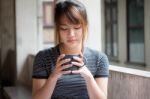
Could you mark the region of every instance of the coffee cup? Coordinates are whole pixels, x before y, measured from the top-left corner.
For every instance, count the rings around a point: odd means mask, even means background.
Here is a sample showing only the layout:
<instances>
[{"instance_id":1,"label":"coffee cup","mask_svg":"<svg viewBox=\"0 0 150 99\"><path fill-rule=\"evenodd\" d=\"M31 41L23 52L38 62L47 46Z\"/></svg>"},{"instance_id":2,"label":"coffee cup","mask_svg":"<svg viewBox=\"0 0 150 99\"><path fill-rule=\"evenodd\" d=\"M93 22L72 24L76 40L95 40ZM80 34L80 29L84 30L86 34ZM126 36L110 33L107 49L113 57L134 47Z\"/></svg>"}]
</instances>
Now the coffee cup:
<instances>
[{"instance_id":1,"label":"coffee cup","mask_svg":"<svg viewBox=\"0 0 150 99\"><path fill-rule=\"evenodd\" d=\"M80 55L68 54L67 53L63 59L70 59L70 61L66 63L65 63L61 66L65 65L70 64L72 64L72 62L78 62L72 57L80 57ZM78 70L79 68L79 67L75 65L71 65L73 66L65 69L64 68L65 72L67 70Z\"/></svg>"}]
</instances>

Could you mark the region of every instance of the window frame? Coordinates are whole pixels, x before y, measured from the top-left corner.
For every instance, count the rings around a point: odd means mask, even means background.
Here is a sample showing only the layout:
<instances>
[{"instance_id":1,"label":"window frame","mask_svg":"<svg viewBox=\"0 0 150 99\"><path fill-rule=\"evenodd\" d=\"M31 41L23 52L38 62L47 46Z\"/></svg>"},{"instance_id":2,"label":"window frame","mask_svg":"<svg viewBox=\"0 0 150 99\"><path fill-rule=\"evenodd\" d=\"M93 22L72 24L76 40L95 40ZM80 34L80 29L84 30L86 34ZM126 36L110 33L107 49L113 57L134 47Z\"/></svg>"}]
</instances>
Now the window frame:
<instances>
[{"instance_id":1,"label":"window frame","mask_svg":"<svg viewBox=\"0 0 150 99\"><path fill-rule=\"evenodd\" d=\"M145 61L145 42L144 43L144 54L143 52L144 56L144 62L142 63L134 62L130 61L130 43L129 39L130 35L129 37L130 34L129 33L130 29L132 29L136 30L140 28L141 29L142 27L143 31L144 34L142 35L145 35L145 25L144 21L145 23L145 18L143 17L144 18L143 21L143 25L139 25L138 27L138 25L131 27L129 25L129 4L128 0L126 0L126 14L127 18L126 16L127 24L126 23L127 36L126 40L127 44L127 49L126 47L127 51L127 59L125 63L127 64L138 65L142 66L146 66ZM144 4L144 0L143 1L143 8L145 5ZM143 15L145 15L144 12L144 7L143 10ZM144 36L144 42L145 40L145 38Z\"/></svg>"},{"instance_id":2,"label":"window frame","mask_svg":"<svg viewBox=\"0 0 150 99\"><path fill-rule=\"evenodd\" d=\"M51 17L50 21L49 19L47 19L48 14L46 13L47 9L47 7L51 7L53 9L50 10L51 12L50 11L51 15L53 15L54 11L54 2L52 1L43 1L43 5L42 3L43 9L43 28L54 28L54 24L53 20L54 16L51 16ZM50 22L47 22L48 21Z\"/></svg>"},{"instance_id":3,"label":"window frame","mask_svg":"<svg viewBox=\"0 0 150 99\"><path fill-rule=\"evenodd\" d=\"M118 36L118 0L112 1L114 0L109 0L109 4L106 0L104 0L105 9L104 14L105 12L105 16L107 16L107 8L112 10L110 10L110 22L107 22L107 20L105 17L105 34L106 32L105 37L105 52L107 55L109 59L109 60L118 62L119 60L118 61L119 57L119 50L117 50L117 56L115 57L113 52L114 52L113 46L114 40L113 36L114 34L113 28L113 24L117 24L117 31L116 29L117 33L116 32L117 36L116 34L117 41L116 39L117 44L117 48L116 49L120 48L119 47L118 40L119 42ZM110 35L111 39L111 46L110 44L111 48L111 55L108 55L107 52L107 42L108 36L107 38L107 34L106 30L107 32L107 28L109 25L107 24L112 24L110 26L110 30L111 34L110 32L111 37ZM113 10L111 9L115 8L116 8L116 18L117 20L114 21L113 18Z\"/></svg>"}]
</instances>

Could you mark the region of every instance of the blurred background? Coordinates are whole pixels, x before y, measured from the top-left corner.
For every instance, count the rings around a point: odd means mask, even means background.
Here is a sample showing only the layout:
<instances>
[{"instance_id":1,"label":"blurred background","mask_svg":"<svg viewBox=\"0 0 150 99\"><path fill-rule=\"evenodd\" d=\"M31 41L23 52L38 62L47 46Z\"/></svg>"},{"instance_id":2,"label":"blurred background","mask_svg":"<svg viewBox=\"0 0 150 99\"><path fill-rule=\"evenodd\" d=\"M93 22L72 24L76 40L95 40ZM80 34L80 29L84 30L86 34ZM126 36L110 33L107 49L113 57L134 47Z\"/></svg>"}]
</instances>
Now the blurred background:
<instances>
[{"instance_id":1,"label":"blurred background","mask_svg":"<svg viewBox=\"0 0 150 99\"><path fill-rule=\"evenodd\" d=\"M87 10L89 22L89 33L87 42L86 46L96 49L103 52L108 56L110 64L110 72L108 90L108 99L150 99L150 83L150 35L150 0L78 0L85 4ZM0 99L31 99L32 85L32 66L36 53L41 50L54 46L54 33L53 12L55 0L0 0Z\"/></svg>"}]
</instances>

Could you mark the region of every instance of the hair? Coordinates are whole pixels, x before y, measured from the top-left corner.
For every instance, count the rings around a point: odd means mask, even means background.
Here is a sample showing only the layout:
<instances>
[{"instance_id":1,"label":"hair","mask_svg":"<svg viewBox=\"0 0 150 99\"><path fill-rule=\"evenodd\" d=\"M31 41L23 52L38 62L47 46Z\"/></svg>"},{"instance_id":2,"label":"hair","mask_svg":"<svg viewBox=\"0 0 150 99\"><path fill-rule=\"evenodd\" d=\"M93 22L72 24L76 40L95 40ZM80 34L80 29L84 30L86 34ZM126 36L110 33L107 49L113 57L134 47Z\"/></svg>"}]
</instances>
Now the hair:
<instances>
[{"instance_id":1,"label":"hair","mask_svg":"<svg viewBox=\"0 0 150 99\"><path fill-rule=\"evenodd\" d=\"M82 28L83 32L82 30L83 35L82 42L82 49L84 45L84 43L87 37L88 27L88 22L86 10L84 5L80 2L76 0L58 0L58 2L56 2L55 9L54 14L55 12L54 16L55 32L55 44L57 44L61 43L60 40L59 34L59 30L60 20L62 16L66 16L64 17L68 18L69 21L74 24L81 24Z\"/></svg>"}]
</instances>

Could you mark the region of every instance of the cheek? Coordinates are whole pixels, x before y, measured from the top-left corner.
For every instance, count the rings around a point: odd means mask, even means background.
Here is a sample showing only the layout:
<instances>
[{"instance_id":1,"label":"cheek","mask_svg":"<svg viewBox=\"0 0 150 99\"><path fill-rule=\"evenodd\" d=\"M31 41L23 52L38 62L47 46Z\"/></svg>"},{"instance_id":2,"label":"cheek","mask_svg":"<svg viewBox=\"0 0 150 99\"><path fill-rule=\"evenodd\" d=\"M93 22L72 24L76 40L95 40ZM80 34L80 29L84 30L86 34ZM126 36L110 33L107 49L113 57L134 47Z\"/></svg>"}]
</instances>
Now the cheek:
<instances>
[{"instance_id":1,"label":"cheek","mask_svg":"<svg viewBox=\"0 0 150 99\"><path fill-rule=\"evenodd\" d=\"M78 37L81 38L83 37L82 29L78 31Z\"/></svg>"},{"instance_id":2,"label":"cheek","mask_svg":"<svg viewBox=\"0 0 150 99\"><path fill-rule=\"evenodd\" d=\"M59 34L60 41L63 42L64 41L66 37L65 36L61 31Z\"/></svg>"},{"instance_id":3,"label":"cheek","mask_svg":"<svg viewBox=\"0 0 150 99\"><path fill-rule=\"evenodd\" d=\"M60 34L59 37L60 37L60 41L63 41L64 38L63 35Z\"/></svg>"}]
</instances>

